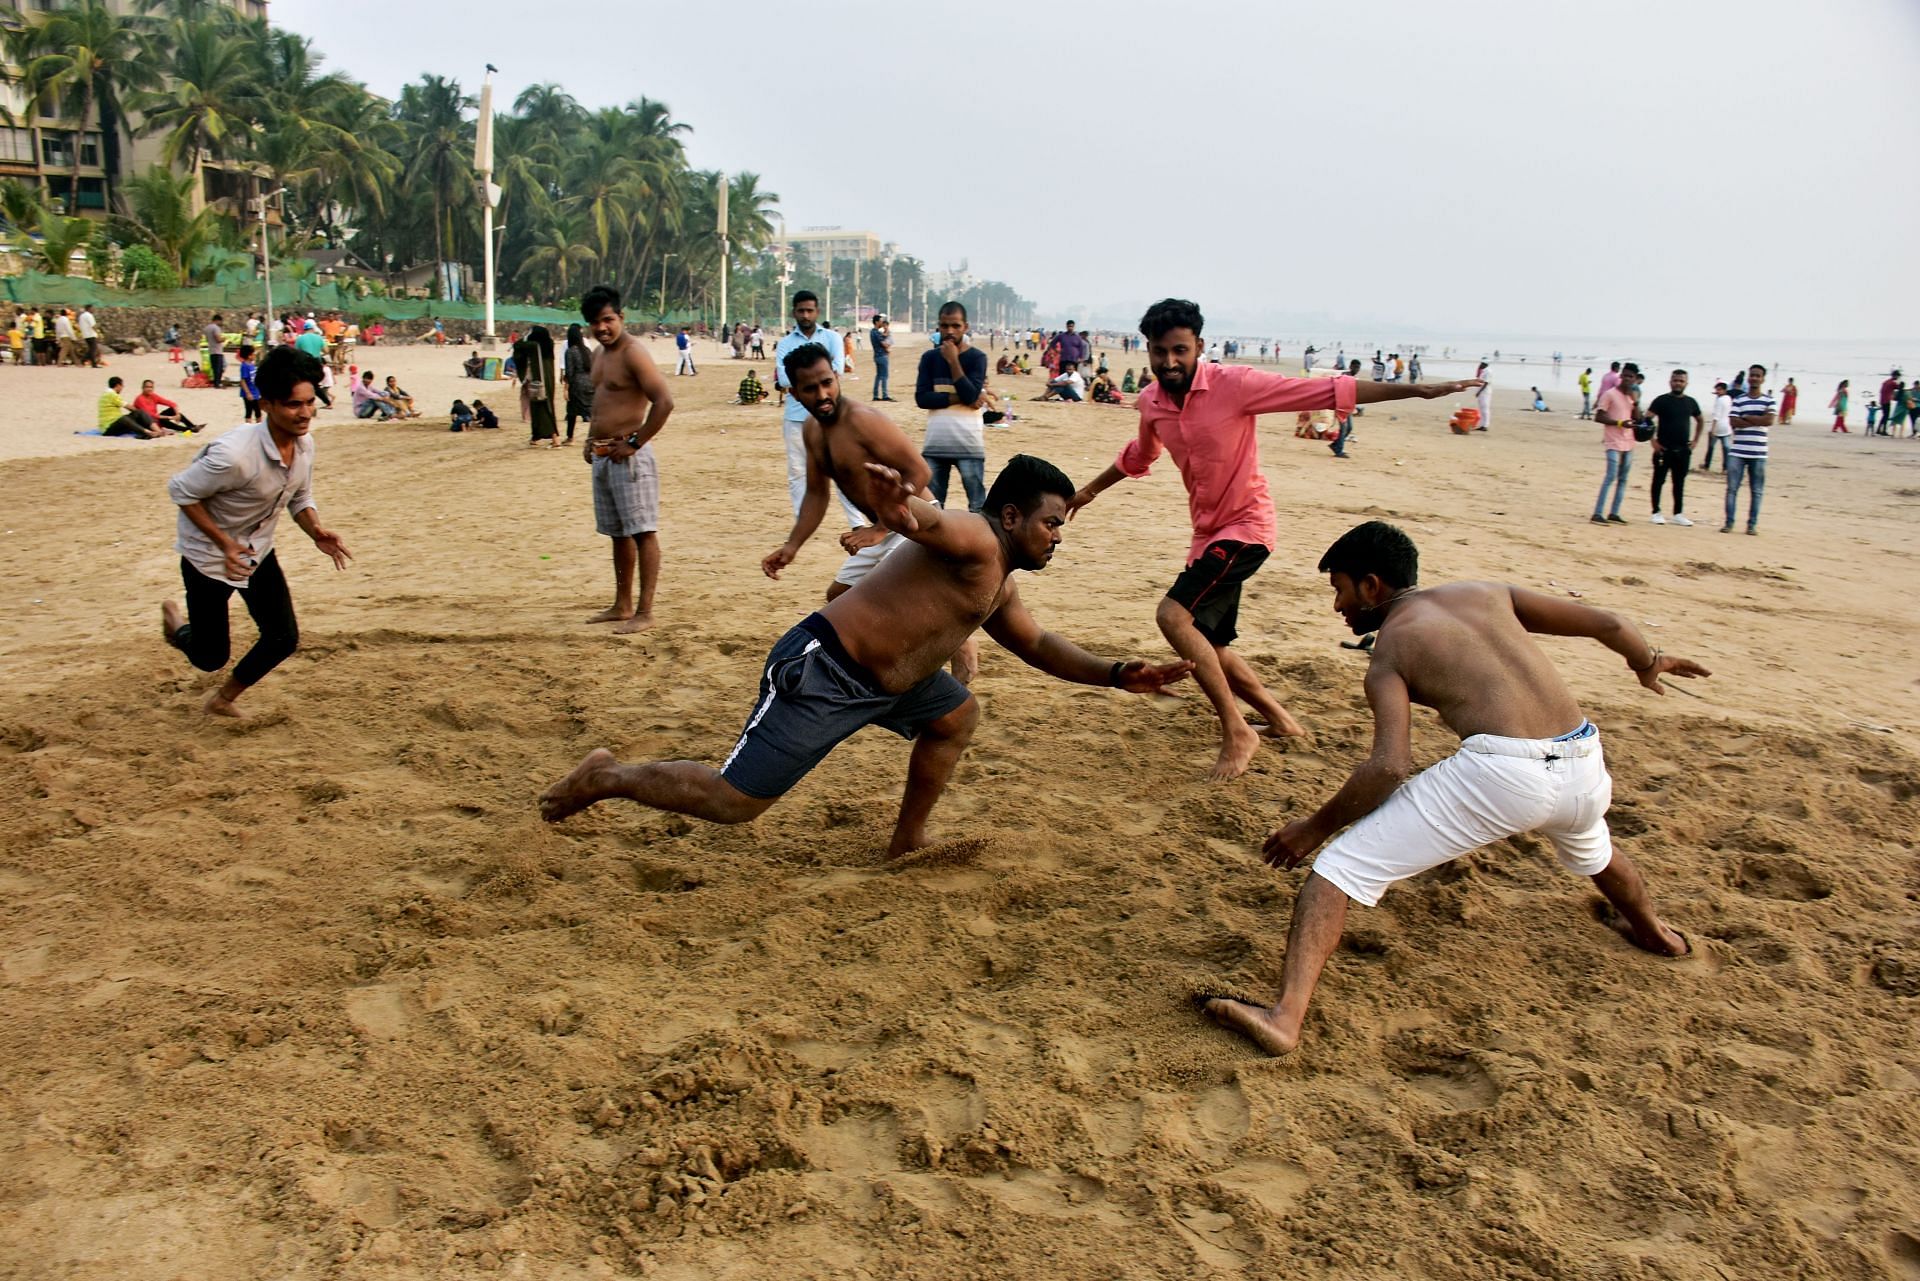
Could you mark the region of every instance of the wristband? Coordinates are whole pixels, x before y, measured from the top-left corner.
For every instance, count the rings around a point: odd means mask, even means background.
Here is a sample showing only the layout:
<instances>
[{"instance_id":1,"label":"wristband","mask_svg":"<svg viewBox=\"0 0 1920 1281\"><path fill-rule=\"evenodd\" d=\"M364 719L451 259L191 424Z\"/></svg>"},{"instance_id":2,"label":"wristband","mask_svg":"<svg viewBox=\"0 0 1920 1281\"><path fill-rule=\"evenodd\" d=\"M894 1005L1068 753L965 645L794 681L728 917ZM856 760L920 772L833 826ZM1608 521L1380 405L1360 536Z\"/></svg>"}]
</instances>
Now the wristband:
<instances>
[{"instance_id":1,"label":"wristband","mask_svg":"<svg viewBox=\"0 0 1920 1281\"><path fill-rule=\"evenodd\" d=\"M629 434L626 438L626 442L631 447L637 450L640 446L639 435L637 431Z\"/></svg>"},{"instance_id":2,"label":"wristband","mask_svg":"<svg viewBox=\"0 0 1920 1281\"><path fill-rule=\"evenodd\" d=\"M1115 660L1109 672L1108 683L1110 687L1119 688L1121 674L1125 665L1125 660Z\"/></svg>"},{"instance_id":3,"label":"wristband","mask_svg":"<svg viewBox=\"0 0 1920 1281\"><path fill-rule=\"evenodd\" d=\"M1654 647L1651 652L1651 656L1648 665L1637 667L1630 664L1630 669L1637 674L1644 673L1653 669L1658 664L1663 652L1660 648Z\"/></svg>"}]
</instances>

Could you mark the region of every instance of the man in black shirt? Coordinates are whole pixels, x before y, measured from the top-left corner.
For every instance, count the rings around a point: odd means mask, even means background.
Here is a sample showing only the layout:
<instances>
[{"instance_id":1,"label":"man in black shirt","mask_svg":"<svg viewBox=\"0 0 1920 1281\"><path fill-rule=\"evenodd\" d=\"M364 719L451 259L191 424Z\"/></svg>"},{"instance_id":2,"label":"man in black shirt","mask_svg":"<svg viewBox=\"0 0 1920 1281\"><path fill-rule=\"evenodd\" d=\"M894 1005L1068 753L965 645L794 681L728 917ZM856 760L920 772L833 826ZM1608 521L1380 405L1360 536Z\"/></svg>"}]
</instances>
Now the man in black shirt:
<instances>
[{"instance_id":1,"label":"man in black shirt","mask_svg":"<svg viewBox=\"0 0 1920 1281\"><path fill-rule=\"evenodd\" d=\"M1686 370L1674 370L1670 376L1669 391L1653 400L1647 411L1657 424L1653 443L1652 523L1690 526L1694 523L1684 515L1684 486L1690 465L1691 451L1703 434L1704 422L1701 409L1694 398L1685 394L1689 379ZM1660 511L1663 485L1670 475L1673 483L1673 516L1670 522Z\"/></svg>"}]
</instances>

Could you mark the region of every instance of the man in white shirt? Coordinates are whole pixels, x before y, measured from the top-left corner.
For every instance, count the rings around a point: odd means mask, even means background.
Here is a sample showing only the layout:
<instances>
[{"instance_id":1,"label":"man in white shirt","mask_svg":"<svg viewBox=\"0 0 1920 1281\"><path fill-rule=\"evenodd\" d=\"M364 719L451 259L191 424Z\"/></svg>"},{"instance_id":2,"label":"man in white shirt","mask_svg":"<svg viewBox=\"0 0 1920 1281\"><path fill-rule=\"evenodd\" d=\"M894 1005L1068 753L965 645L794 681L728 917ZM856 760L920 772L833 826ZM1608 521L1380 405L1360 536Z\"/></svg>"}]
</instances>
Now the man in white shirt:
<instances>
[{"instance_id":1,"label":"man in white shirt","mask_svg":"<svg viewBox=\"0 0 1920 1281\"><path fill-rule=\"evenodd\" d=\"M57 316L54 323L54 330L59 352L56 363L76 365L81 364L81 354L76 337L73 321L68 309L63 308Z\"/></svg>"},{"instance_id":2,"label":"man in white shirt","mask_svg":"<svg viewBox=\"0 0 1920 1281\"><path fill-rule=\"evenodd\" d=\"M1076 363L1068 362L1063 368L1061 373L1049 381L1039 400L1059 399L1064 401L1083 402L1086 385L1084 379L1079 373Z\"/></svg>"},{"instance_id":3,"label":"man in white shirt","mask_svg":"<svg viewBox=\"0 0 1920 1281\"><path fill-rule=\"evenodd\" d=\"M1701 471L1710 471L1716 443L1720 448L1724 468L1728 447L1733 434L1731 423L1732 401L1727 382L1716 382L1711 411L1711 424L1707 450Z\"/></svg>"},{"instance_id":4,"label":"man in white shirt","mask_svg":"<svg viewBox=\"0 0 1920 1281\"><path fill-rule=\"evenodd\" d=\"M83 307L78 319L78 336L87 362L91 367L100 368L99 353L99 339L96 319L89 307Z\"/></svg>"},{"instance_id":5,"label":"man in white shirt","mask_svg":"<svg viewBox=\"0 0 1920 1281\"><path fill-rule=\"evenodd\" d=\"M260 633L257 642L204 702L204 710L211 715L242 717L234 702L288 656L298 645L298 630L290 595L272 543L282 507L341 570L352 557L339 536L321 525L312 495L313 442L309 433L322 369L316 358L284 346L264 356L255 377L267 421L239 427L212 442L168 482L168 494L178 508L176 542L187 601L185 614L171 601L162 604L163 636L203 672L221 670L229 657L228 600L239 589Z\"/></svg>"}]
</instances>

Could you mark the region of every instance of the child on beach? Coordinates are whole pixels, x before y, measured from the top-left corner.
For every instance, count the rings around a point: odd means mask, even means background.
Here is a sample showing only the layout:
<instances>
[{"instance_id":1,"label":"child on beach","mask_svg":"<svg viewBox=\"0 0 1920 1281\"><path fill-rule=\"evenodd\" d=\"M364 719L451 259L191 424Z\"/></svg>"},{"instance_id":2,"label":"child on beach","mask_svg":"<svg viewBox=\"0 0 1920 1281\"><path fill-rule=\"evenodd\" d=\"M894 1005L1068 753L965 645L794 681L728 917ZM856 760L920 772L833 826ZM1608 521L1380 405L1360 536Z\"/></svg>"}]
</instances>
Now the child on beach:
<instances>
[{"instance_id":1,"label":"child on beach","mask_svg":"<svg viewBox=\"0 0 1920 1281\"><path fill-rule=\"evenodd\" d=\"M473 411L462 400L456 399L452 404L450 411L451 421L450 432L465 432L474 421Z\"/></svg>"},{"instance_id":2,"label":"child on beach","mask_svg":"<svg viewBox=\"0 0 1920 1281\"><path fill-rule=\"evenodd\" d=\"M244 422L249 423L264 421L259 392L255 383L257 364L255 358L255 347L243 344L239 353L239 391L243 404Z\"/></svg>"},{"instance_id":3,"label":"child on beach","mask_svg":"<svg viewBox=\"0 0 1920 1281\"><path fill-rule=\"evenodd\" d=\"M498 417L492 409L486 406L482 400L477 398L473 403L473 410L476 429L498 429L500 425Z\"/></svg>"}]
</instances>

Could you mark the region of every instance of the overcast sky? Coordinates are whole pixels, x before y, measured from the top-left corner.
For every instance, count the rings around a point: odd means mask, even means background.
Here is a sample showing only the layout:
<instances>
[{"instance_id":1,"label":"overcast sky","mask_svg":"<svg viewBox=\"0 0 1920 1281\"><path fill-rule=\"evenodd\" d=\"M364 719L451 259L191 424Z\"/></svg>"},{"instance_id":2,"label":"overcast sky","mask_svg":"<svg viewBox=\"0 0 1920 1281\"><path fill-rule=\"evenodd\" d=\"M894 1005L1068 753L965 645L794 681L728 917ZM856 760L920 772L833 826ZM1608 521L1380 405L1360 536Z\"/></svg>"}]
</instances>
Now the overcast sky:
<instances>
[{"instance_id":1,"label":"overcast sky","mask_svg":"<svg viewBox=\"0 0 1920 1281\"><path fill-rule=\"evenodd\" d=\"M693 127L688 150L696 166L758 172L792 225L869 228L937 267L968 262L976 275L1004 280L1053 311L1126 308L1168 293L1192 297L1222 322L1281 330L1287 317L1524 335L1872 338L1920 335L1912 300L1920 278L1920 2L1913 0L1568 3L1555 0L1162 3L1010 4L688 2L545 6L474 0L455 5L368 0L271 0L273 21L313 37L328 62L388 96L425 71L457 78L474 91L491 60L503 109L526 84L554 80L590 108L652 96Z\"/></svg>"}]
</instances>

